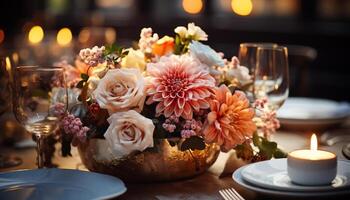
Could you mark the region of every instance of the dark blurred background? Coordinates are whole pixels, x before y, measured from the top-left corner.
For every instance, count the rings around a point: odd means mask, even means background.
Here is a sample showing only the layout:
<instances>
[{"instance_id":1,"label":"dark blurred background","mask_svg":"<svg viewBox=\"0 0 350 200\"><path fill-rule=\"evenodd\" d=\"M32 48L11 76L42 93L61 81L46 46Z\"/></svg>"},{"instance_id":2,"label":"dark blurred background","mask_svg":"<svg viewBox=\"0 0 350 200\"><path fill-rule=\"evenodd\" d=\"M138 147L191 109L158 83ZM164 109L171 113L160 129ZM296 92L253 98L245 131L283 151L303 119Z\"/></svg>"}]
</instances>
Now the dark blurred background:
<instances>
[{"instance_id":1,"label":"dark blurred background","mask_svg":"<svg viewBox=\"0 0 350 200\"><path fill-rule=\"evenodd\" d=\"M350 1L346 0L30 0L3 0L0 4L0 51L2 55L9 54L17 56L19 64L50 64L63 56L69 57L84 47L116 42L123 45L131 45L133 40L139 40L139 32L142 27L151 27L160 35L167 34L171 35L175 27L181 25L186 26L188 22L194 22L205 30L209 36L208 44L218 51L224 52L227 58L237 54L239 44L243 42L274 42L289 46L291 85L290 96L301 96L318 97L346 101L350 101L350 66L349 62L350 24Z\"/></svg>"}]
</instances>

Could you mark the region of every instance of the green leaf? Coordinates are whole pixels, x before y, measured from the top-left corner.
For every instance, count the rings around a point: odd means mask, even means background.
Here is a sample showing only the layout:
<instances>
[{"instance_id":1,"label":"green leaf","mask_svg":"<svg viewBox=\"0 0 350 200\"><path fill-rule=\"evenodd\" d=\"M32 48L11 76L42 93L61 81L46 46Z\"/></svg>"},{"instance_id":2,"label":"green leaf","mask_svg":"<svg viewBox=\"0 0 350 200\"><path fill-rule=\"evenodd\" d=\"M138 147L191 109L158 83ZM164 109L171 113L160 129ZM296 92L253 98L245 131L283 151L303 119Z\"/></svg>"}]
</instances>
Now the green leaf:
<instances>
[{"instance_id":1,"label":"green leaf","mask_svg":"<svg viewBox=\"0 0 350 200\"><path fill-rule=\"evenodd\" d=\"M273 156L275 157L273 158L286 158L287 156L287 154L280 149L278 148L277 147L276 151L275 151Z\"/></svg>"},{"instance_id":2,"label":"green leaf","mask_svg":"<svg viewBox=\"0 0 350 200\"><path fill-rule=\"evenodd\" d=\"M181 40L179 35L177 34L176 33L175 41L175 45L180 45L181 44Z\"/></svg>"},{"instance_id":3,"label":"green leaf","mask_svg":"<svg viewBox=\"0 0 350 200\"><path fill-rule=\"evenodd\" d=\"M253 144L258 147L258 145L259 147L261 143L260 138L257 133L256 131L253 135Z\"/></svg>"},{"instance_id":4,"label":"green leaf","mask_svg":"<svg viewBox=\"0 0 350 200\"><path fill-rule=\"evenodd\" d=\"M82 73L81 76L82 80L87 81L89 79L89 75L88 74Z\"/></svg>"},{"instance_id":5,"label":"green leaf","mask_svg":"<svg viewBox=\"0 0 350 200\"><path fill-rule=\"evenodd\" d=\"M234 148L236 152L237 157L242 159L245 160L250 160L254 155L253 150L250 145L250 143L245 143L238 145Z\"/></svg>"},{"instance_id":6,"label":"green leaf","mask_svg":"<svg viewBox=\"0 0 350 200\"><path fill-rule=\"evenodd\" d=\"M191 136L191 137L186 139L186 140L182 142L180 149L181 151L190 150L201 150L205 149L205 144L203 138L201 138L197 136Z\"/></svg>"},{"instance_id":7,"label":"green leaf","mask_svg":"<svg viewBox=\"0 0 350 200\"><path fill-rule=\"evenodd\" d=\"M86 81L82 80L78 82L76 86L76 87L80 89L83 88L84 84L84 82Z\"/></svg>"},{"instance_id":8,"label":"green leaf","mask_svg":"<svg viewBox=\"0 0 350 200\"><path fill-rule=\"evenodd\" d=\"M263 152L262 153L266 155L268 159L271 159L273 156L277 148L277 143L275 142L271 142L265 139L265 140L262 141L259 149L261 149L259 150Z\"/></svg>"}]
</instances>

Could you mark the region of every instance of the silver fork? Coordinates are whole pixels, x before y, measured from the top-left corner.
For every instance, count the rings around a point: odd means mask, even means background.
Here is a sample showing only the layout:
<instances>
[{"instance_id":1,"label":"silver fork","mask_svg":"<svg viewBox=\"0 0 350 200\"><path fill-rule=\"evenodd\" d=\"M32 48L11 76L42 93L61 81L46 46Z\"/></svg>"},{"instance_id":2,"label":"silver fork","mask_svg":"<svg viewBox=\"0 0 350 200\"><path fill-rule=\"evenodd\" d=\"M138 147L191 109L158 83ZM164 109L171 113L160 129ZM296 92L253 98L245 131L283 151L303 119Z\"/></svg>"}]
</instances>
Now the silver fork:
<instances>
[{"instance_id":1,"label":"silver fork","mask_svg":"<svg viewBox=\"0 0 350 200\"><path fill-rule=\"evenodd\" d=\"M219 194L226 200L244 200L244 198L233 188L229 188L225 189L219 190Z\"/></svg>"}]
</instances>

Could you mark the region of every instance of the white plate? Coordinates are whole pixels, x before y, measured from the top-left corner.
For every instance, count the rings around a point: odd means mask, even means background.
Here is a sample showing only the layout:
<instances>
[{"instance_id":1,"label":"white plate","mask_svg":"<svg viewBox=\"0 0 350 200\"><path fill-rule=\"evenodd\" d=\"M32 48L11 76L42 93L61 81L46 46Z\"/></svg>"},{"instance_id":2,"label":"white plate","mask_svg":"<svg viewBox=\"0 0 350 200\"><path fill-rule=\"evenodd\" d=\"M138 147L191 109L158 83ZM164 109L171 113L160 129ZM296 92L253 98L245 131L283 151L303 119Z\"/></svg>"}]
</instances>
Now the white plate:
<instances>
[{"instance_id":1,"label":"white plate","mask_svg":"<svg viewBox=\"0 0 350 200\"><path fill-rule=\"evenodd\" d=\"M340 103L335 101L322 99L300 98L293 97L287 99L283 106L277 111L277 116L281 122L282 125L287 128L298 129L324 129L344 122L346 118L350 115L350 105L347 103Z\"/></svg>"},{"instance_id":2,"label":"white plate","mask_svg":"<svg viewBox=\"0 0 350 200\"><path fill-rule=\"evenodd\" d=\"M232 177L235 182L239 185L249 190L250 190L267 195L277 196L280 198L282 197L280 196L293 197L331 197L337 196L339 195L346 196L350 195L350 191L348 190L337 190L321 192L313 192L309 191L299 192L293 192L289 191L277 190L267 188L263 188L252 184L242 179L241 171L244 170L245 166L238 169L233 173Z\"/></svg>"},{"instance_id":3,"label":"white plate","mask_svg":"<svg viewBox=\"0 0 350 200\"><path fill-rule=\"evenodd\" d=\"M330 191L343 189L350 188L350 162L341 160L338 160L337 176L332 183L333 184L318 186L304 186L295 184L291 182L287 173L287 159L273 159L275 160L270 160L251 164L244 168L241 173L244 180L258 186L277 190L294 191L313 191L311 192L320 191Z\"/></svg>"},{"instance_id":4,"label":"white plate","mask_svg":"<svg viewBox=\"0 0 350 200\"><path fill-rule=\"evenodd\" d=\"M111 176L90 172L75 170L70 170L51 168L53 169L46 169L28 170L0 173L0 199L32 200L39 200L44 199L57 200L100 199L107 199L119 196L125 192L126 188L123 182L119 179Z\"/></svg>"}]
</instances>

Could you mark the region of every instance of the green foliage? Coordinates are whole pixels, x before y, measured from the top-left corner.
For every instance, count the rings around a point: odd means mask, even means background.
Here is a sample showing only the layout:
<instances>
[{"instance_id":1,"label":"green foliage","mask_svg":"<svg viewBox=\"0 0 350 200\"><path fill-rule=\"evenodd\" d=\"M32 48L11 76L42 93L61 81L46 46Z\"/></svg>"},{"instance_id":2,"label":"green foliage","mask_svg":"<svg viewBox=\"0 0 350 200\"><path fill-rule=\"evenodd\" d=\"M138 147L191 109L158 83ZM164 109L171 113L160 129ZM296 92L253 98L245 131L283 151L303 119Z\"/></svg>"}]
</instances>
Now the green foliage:
<instances>
[{"instance_id":1,"label":"green foliage","mask_svg":"<svg viewBox=\"0 0 350 200\"><path fill-rule=\"evenodd\" d=\"M113 45L106 46L104 51L103 54L104 58L108 63L112 63L114 65L120 64L119 63L123 57L124 57L128 54L128 50L126 50L122 47L115 45L117 44L111 44Z\"/></svg>"},{"instance_id":2,"label":"green foliage","mask_svg":"<svg viewBox=\"0 0 350 200\"><path fill-rule=\"evenodd\" d=\"M249 142L245 142L245 143L238 145L235 147L237 157L242 159L245 160L249 160L254 156L253 154L253 150Z\"/></svg>"},{"instance_id":3,"label":"green foliage","mask_svg":"<svg viewBox=\"0 0 350 200\"><path fill-rule=\"evenodd\" d=\"M259 150L258 154L260 154L260 156L267 157L265 158L270 159L274 157L277 158L282 158L286 157L286 153L285 153L280 149L277 147L277 143L272 141L269 141L267 138L259 136L258 135L257 133L254 133L253 138L253 143Z\"/></svg>"},{"instance_id":4,"label":"green foliage","mask_svg":"<svg viewBox=\"0 0 350 200\"><path fill-rule=\"evenodd\" d=\"M83 81L88 81L89 77L89 75L84 73L83 74L82 72L81 77Z\"/></svg>"},{"instance_id":5,"label":"green foliage","mask_svg":"<svg viewBox=\"0 0 350 200\"><path fill-rule=\"evenodd\" d=\"M192 39L193 38L182 38L177 34L176 33L175 40L174 54L179 55L187 53L189 48L189 44L191 43Z\"/></svg>"},{"instance_id":6,"label":"green foliage","mask_svg":"<svg viewBox=\"0 0 350 200\"><path fill-rule=\"evenodd\" d=\"M237 145L235 148L238 159L239 158L253 162L265 160L273 158L284 158L288 155L280 149L278 147L277 143L272 141L270 141L266 138L260 136L256 133L253 134L252 143L248 141L240 145ZM253 148L254 145L257 149L257 151L256 152Z\"/></svg>"}]
</instances>

